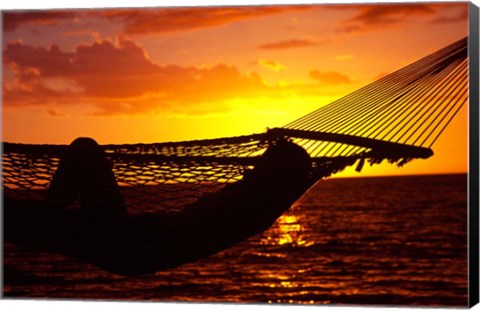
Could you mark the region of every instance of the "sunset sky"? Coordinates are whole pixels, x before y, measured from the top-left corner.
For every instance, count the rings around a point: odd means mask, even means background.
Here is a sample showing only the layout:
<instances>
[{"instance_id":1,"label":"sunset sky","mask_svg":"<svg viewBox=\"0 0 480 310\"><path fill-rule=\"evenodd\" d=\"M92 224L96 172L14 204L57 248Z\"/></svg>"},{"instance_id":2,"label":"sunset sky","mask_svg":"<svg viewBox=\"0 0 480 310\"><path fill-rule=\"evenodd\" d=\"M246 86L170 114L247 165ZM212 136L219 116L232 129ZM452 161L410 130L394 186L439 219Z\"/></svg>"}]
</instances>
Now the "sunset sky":
<instances>
[{"instance_id":1,"label":"sunset sky","mask_svg":"<svg viewBox=\"0 0 480 310\"><path fill-rule=\"evenodd\" d=\"M242 6L135 9L95 9L4 12L2 40L3 62L3 141L29 143L69 143L78 136L91 136L101 143L161 142L223 137L265 132L266 128L282 126L318 108L461 38L468 34L468 3L429 3L427 4L351 4L272 6ZM366 169L362 175L460 172L467 172L467 109L466 105L434 146L435 157L414 162L401 169L387 165ZM348 170L344 176L357 174Z\"/></svg>"}]
</instances>

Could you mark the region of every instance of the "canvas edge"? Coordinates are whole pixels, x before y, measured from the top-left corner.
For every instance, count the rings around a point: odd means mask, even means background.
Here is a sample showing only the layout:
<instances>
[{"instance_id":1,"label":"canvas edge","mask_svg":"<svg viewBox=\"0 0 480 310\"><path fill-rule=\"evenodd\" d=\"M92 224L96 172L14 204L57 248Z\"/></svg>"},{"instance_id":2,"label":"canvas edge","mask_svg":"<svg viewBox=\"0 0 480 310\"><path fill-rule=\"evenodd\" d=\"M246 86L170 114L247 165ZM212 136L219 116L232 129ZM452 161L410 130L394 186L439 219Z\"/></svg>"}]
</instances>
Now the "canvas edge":
<instances>
[{"instance_id":1,"label":"canvas edge","mask_svg":"<svg viewBox=\"0 0 480 310\"><path fill-rule=\"evenodd\" d=\"M468 302L470 308L479 303L479 91L478 87L479 83L479 7L471 2L469 4L469 44L468 48L469 58L469 151L469 207L469 242L468 247L469 253L469 257Z\"/></svg>"},{"instance_id":2,"label":"canvas edge","mask_svg":"<svg viewBox=\"0 0 480 310\"><path fill-rule=\"evenodd\" d=\"M469 216L468 221L469 227L468 252L468 306L472 307L479 303L479 227L479 207L480 203L479 194L480 189L479 176L479 166L480 160L479 153L480 149L479 142L479 117L480 113L479 106L479 78L480 74L479 67L479 7L469 1L469 41L468 45L469 67L469 172L468 176L469 188L468 205L469 203ZM0 242L2 242L0 249L0 299L3 299L3 244L3 224L0 230ZM6 10L0 8L0 30L3 25L3 16ZM0 199L0 224L3 219L3 199ZM0 107L3 105L2 96L0 96ZM3 153L2 146L0 143L0 153ZM0 64L2 60L2 53L0 53ZM2 76L0 73L0 85L2 82ZM0 136L3 134L0 125ZM2 116L2 112L0 108L0 120ZM0 34L0 43L2 39ZM424 2L432 2L428 0Z\"/></svg>"},{"instance_id":3,"label":"canvas edge","mask_svg":"<svg viewBox=\"0 0 480 310\"><path fill-rule=\"evenodd\" d=\"M3 209L3 192L0 198L0 240L1 244L0 249L0 299L4 298L4 244L4 227L3 222L4 216ZM2 43L4 39L3 36L3 23L4 13L2 9L0 9L0 43ZM0 54L0 85L3 85L3 50ZM2 95L0 95L0 123L3 123L3 86L2 87ZM0 137L2 137L3 142L3 126L0 126ZM0 143L0 154L3 154L3 143ZM0 173L3 177L3 163L0 167Z\"/></svg>"}]
</instances>

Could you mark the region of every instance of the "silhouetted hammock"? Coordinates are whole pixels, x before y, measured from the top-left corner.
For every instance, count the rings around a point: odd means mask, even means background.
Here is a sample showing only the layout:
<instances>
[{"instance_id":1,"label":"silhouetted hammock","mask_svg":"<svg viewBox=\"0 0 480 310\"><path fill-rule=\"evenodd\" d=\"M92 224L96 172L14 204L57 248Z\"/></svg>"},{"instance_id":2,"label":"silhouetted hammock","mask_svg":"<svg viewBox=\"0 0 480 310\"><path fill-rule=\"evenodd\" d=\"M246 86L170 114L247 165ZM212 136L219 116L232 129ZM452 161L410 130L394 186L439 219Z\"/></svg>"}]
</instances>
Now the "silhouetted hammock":
<instances>
[{"instance_id":1,"label":"silhouetted hammock","mask_svg":"<svg viewBox=\"0 0 480 310\"><path fill-rule=\"evenodd\" d=\"M97 145L93 139L79 138L70 145L35 145L3 143L3 175L5 240L35 249L56 252L86 261L112 273L131 275L145 274L191 262L221 251L266 229L317 181L352 165L360 171L366 161L373 165L385 160L400 166L415 158L427 158L432 155L431 146L467 100L468 78L467 37L412 64L323 107L281 128L271 129L264 133L238 137L197 141L128 145Z\"/></svg>"}]
</instances>

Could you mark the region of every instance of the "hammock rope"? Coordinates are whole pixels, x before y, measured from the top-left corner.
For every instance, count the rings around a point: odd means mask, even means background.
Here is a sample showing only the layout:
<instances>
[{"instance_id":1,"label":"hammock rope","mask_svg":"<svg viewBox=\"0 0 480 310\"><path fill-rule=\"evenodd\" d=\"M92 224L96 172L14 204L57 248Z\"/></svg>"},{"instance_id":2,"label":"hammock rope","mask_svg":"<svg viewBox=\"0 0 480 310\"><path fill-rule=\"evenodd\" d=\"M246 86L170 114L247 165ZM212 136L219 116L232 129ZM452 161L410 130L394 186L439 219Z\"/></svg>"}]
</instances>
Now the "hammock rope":
<instances>
[{"instance_id":1,"label":"hammock rope","mask_svg":"<svg viewBox=\"0 0 480 310\"><path fill-rule=\"evenodd\" d=\"M464 38L428 56L361 89L288 124L284 128L329 133L343 134L361 137L370 138L416 146L432 146L439 134L450 123L444 120L451 119L467 100L468 94L468 75L467 38ZM321 153L337 156L346 155L347 152L325 145L316 156L321 156Z\"/></svg>"},{"instance_id":2,"label":"hammock rope","mask_svg":"<svg viewBox=\"0 0 480 310\"><path fill-rule=\"evenodd\" d=\"M139 213L178 210L202 197L218 192L228 184L238 182L253 169L269 146L285 138L303 147L311 157L314 178L320 179L342 170L346 167L357 164L357 170L361 170L367 160L371 165L386 160L401 166L414 158L427 158L433 155L431 148L468 99L468 72L467 37L458 41L321 108L306 115L280 128L273 128L264 133L236 137L194 141L141 144L105 145L101 146L111 163L116 180L130 213ZM33 145L3 142L3 162L2 187L4 195L18 199L24 198L43 199L63 155L67 149L67 145Z\"/></svg>"}]
</instances>

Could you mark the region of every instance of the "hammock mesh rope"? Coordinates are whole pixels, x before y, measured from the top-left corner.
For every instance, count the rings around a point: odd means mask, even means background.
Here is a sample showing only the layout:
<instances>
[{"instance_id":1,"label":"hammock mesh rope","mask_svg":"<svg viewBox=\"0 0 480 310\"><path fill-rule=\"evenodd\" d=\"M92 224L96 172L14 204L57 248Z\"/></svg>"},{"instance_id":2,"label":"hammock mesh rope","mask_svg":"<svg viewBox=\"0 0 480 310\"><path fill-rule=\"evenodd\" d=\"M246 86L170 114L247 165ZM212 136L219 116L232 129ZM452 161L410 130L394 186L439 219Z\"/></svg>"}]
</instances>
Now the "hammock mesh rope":
<instances>
[{"instance_id":1,"label":"hammock mesh rope","mask_svg":"<svg viewBox=\"0 0 480 310\"><path fill-rule=\"evenodd\" d=\"M272 129L265 133L231 138L150 144L106 145L101 146L112 163L114 173L129 212L150 212L178 210L204 196L215 193L228 184L239 181L252 169L270 144L281 138L287 138L301 146L310 154L316 178L326 177L356 163L360 169L366 160L376 163L386 160L401 165L415 158L426 158L432 155L430 148L468 99L468 73L467 38L464 38L418 61L280 128ZM63 145L34 145L10 143L3 143L2 169L2 188L5 195L16 199L27 198L42 200L67 146Z\"/></svg>"}]
</instances>

